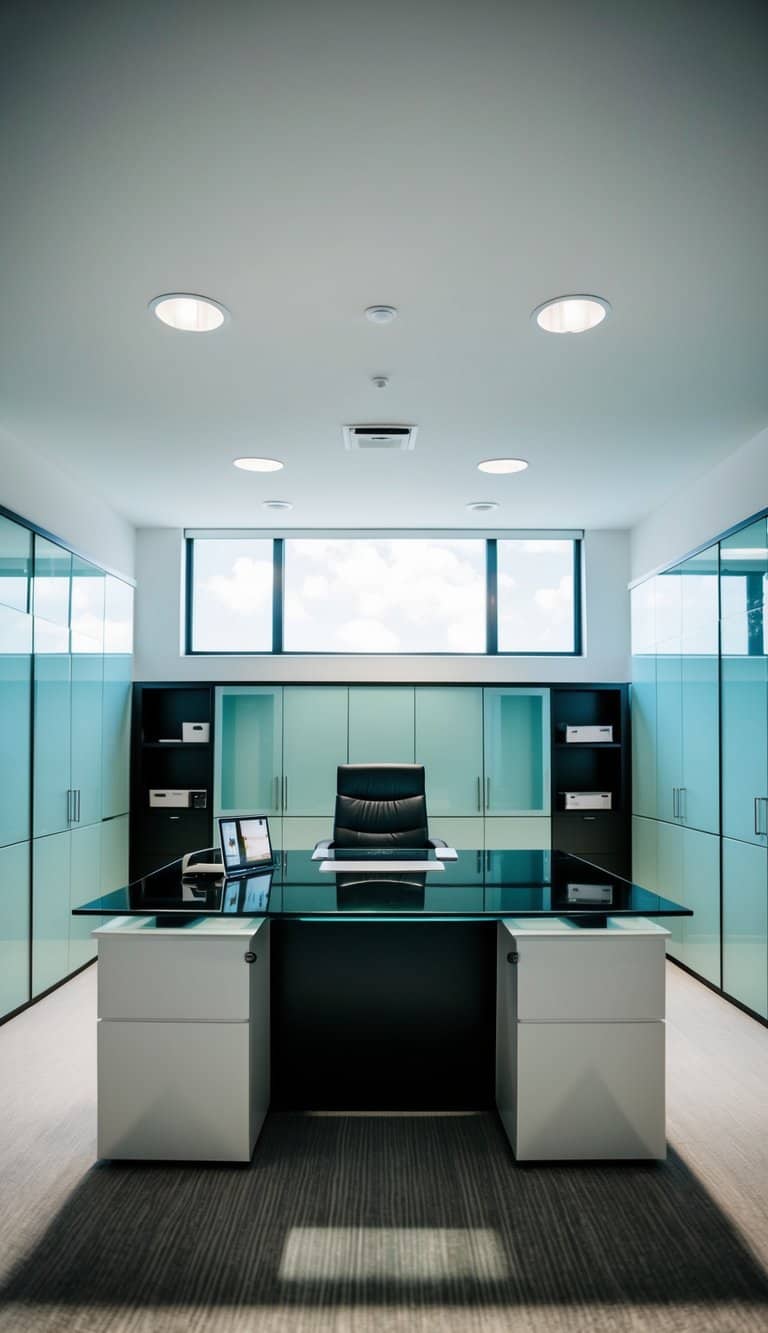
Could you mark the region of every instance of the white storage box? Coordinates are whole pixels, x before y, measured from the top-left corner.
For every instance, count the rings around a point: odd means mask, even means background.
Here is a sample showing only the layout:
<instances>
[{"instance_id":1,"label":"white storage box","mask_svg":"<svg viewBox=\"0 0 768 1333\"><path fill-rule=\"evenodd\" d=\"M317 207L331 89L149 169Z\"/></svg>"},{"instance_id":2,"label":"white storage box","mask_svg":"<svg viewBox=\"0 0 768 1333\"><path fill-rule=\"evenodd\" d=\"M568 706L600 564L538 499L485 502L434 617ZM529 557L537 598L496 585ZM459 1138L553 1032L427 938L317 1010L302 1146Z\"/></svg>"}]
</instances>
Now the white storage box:
<instances>
[{"instance_id":1,"label":"white storage box","mask_svg":"<svg viewBox=\"0 0 768 1333\"><path fill-rule=\"evenodd\" d=\"M569 810L610 810L612 806L612 792L599 792L583 791L571 792L567 791L563 793L564 799L564 809Z\"/></svg>"},{"instance_id":2,"label":"white storage box","mask_svg":"<svg viewBox=\"0 0 768 1333\"><path fill-rule=\"evenodd\" d=\"M565 740L569 743L608 743L613 742L613 725L567 725L565 731Z\"/></svg>"},{"instance_id":3,"label":"white storage box","mask_svg":"<svg viewBox=\"0 0 768 1333\"><path fill-rule=\"evenodd\" d=\"M182 740L186 743L203 743L210 741L210 723L192 722L182 722Z\"/></svg>"},{"instance_id":4,"label":"white storage box","mask_svg":"<svg viewBox=\"0 0 768 1333\"><path fill-rule=\"evenodd\" d=\"M190 808L190 789L149 789L149 807Z\"/></svg>"}]
</instances>

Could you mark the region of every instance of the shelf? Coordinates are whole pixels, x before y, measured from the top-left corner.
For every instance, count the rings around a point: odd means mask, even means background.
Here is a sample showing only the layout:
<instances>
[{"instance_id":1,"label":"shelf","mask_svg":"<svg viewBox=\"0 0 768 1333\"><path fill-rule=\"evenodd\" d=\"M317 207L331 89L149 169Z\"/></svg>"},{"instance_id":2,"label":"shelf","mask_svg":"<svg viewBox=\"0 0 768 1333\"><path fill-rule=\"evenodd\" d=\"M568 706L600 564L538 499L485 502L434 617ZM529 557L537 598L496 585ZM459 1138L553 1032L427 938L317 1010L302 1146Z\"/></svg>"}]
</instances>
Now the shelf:
<instances>
[{"instance_id":1,"label":"shelf","mask_svg":"<svg viewBox=\"0 0 768 1333\"><path fill-rule=\"evenodd\" d=\"M169 750L180 748L191 750L198 749L203 750L210 746L210 742L186 742L180 740L167 742L155 741L142 741L141 745L143 749L150 749Z\"/></svg>"},{"instance_id":2,"label":"shelf","mask_svg":"<svg viewBox=\"0 0 768 1333\"><path fill-rule=\"evenodd\" d=\"M563 750L574 751L590 749L597 749L602 750L615 749L619 750L623 747L621 742L564 742L558 741L554 743L554 748Z\"/></svg>"}]
</instances>

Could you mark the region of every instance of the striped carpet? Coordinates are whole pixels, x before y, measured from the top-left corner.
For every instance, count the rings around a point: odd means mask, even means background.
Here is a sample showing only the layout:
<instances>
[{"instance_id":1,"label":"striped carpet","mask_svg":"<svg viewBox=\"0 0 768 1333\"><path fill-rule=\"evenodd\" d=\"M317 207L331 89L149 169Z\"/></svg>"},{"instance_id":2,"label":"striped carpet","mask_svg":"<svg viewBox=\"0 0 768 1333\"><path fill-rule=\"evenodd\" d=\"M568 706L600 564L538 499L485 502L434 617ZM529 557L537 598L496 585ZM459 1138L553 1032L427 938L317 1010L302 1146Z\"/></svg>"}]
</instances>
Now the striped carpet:
<instances>
[{"instance_id":1,"label":"striped carpet","mask_svg":"<svg viewBox=\"0 0 768 1333\"><path fill-rule=\"evenodd\" d=\"M674 1154L666 1166L516 1167L494 1116L281 1116L270 1117L251 1167L94 1166L6 1285L1 1298L12 1303L0 1326L18 1333L67 1327L82 1330L292 1330L384 1328L517 1329L722 1328L766 1330L768 1285L757 1263L691 1173ZM711 1325L707 1312L720 1311Z\"/></svg>"},{"instance_id":2,"label":"striped carpet","mask_svg":"<svg viewBox=\"0 0 768 1333\"><path fill-rule=\"evenodd\" d=\"M517 1166L494 1115L271 1115L249 1167L94 1164L95 980L92 969L0 1030L0 1333L366 1333L747 1333L768 1328L768 1207L765 1096L768 1067L768 1032L672 967L670 971L669 1161L659 1165Z\"/></svg>"}]
</instances>

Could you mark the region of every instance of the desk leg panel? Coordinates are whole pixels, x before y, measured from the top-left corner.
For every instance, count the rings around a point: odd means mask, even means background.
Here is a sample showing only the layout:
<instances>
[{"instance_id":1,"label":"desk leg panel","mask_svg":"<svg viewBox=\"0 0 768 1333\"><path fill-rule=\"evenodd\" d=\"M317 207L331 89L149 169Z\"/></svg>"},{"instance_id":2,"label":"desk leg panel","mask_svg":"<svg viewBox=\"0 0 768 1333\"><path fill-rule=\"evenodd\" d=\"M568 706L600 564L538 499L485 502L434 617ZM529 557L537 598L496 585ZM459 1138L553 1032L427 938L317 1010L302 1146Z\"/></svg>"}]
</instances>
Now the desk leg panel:
<instances>
[{"instance_id":1,"label":"desk leg panel","mask_svg":"<svg viewBox=\"0 0 768 1333\"><path fill-rule=\"evenodd\" d=\"M293 921L272 921L272 1105L275 1109L376 1110L419 1109L465 1110L492 1107L495 1027L496 923L404 921Z\"/></svg>"}]
</instances>

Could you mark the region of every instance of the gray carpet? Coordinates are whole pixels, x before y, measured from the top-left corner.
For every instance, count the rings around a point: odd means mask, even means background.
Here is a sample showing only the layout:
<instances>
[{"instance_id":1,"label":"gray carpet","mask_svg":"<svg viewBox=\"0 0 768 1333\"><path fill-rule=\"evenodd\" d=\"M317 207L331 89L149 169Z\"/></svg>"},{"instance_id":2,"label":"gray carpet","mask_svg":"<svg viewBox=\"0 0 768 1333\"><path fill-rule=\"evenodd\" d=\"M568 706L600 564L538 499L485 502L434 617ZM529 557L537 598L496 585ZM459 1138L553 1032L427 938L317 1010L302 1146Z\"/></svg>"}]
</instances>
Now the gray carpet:
<instances>
[{"instance_id":1,"label":"gray carpet","mask_svg":"<svg viewBox=\"0 0 768 1333\"><path fill-rule=\"evenodd\" d=\"M284 1116L269 1117L251 1167L94 1165L1 1290L0 1329L19 1331L67 1328L109 1330L224 1329L511 1328L592 1329L643 1328L765 1330L768 1319L768 1283L760 1266L702 1186L675 1154L664 1166L516 1166L495 1116Z\"/></svg>"}]
</instances>

